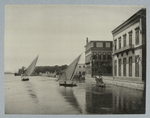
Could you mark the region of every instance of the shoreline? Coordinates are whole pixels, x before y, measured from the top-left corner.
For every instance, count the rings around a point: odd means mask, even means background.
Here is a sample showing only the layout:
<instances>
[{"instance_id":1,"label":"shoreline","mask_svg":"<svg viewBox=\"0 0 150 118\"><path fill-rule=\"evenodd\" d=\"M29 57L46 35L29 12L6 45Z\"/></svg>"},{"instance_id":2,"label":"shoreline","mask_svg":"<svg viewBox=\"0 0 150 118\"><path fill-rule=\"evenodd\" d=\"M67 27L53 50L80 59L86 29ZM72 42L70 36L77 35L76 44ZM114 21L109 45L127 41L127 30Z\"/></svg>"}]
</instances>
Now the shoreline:
<instances>
[{"instance_id":1,"label":"shoreline","mask_svg":"<svg viewBox=\"0 0 150 118\"><path fill-rule=\"evenodd\" d=\"M123 87L133 89L144 91L144 82L135 81L121 80L113 79L112 75L111 77L103 76L103 79L104 83L114 85ZM87 75L85 76L85 80L88 80L86 82L90 83L88 82L91 81L91 83L95 83L96 84L95 78L91 77L91 75Z\"/></svg>"}]
</instances>

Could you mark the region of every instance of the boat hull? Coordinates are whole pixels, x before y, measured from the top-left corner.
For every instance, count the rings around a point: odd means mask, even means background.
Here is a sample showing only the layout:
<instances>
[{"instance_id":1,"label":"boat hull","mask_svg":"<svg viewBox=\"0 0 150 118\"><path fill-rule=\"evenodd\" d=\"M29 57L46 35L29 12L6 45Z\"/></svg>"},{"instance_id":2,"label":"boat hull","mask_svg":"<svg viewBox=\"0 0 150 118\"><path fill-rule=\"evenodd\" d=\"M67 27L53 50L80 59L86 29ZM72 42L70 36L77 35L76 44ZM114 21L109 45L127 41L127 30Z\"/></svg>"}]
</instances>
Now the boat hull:
<instances>
[{"instance_id":1,"label":"boat hull","mask_svg":"<svg viewBox=\"0 0 150 118\"><path fill-rule=\"evenodd\" d=\"M104 83L96 83L97 86L102 87L106 87L106 84Z\"/></svg>"},{"instance_id":2,"label":"boat hull","mask_svg":"<svg viewBox=\"0 0 150 118\"><path fill-rule=\"evenodd\" d=\"M14 76L21 76L21 74L15 73L14 72Z\"/></svg>"},{"instance_id":3,"label":"boat hull","mask_svg":"<svg viewBox=\"0 0 150 118\"><path fill-rule=\"evenodd\" d=\"M59 84L61 86L67 86L65 87L69 86L67 87L71 86L69 87L76 86L78 85L74 82L72 81L60 81Z\"/></svg>"},{"instance_id":4,"label":"boat hull","mask_svg":"<svg viewBox=\"0 0 150 118\"><path fill-rule=\"evenodd\" d=\"M22 81L29 81L29 78L23 78Z\"/></svg>"}]
</instances>

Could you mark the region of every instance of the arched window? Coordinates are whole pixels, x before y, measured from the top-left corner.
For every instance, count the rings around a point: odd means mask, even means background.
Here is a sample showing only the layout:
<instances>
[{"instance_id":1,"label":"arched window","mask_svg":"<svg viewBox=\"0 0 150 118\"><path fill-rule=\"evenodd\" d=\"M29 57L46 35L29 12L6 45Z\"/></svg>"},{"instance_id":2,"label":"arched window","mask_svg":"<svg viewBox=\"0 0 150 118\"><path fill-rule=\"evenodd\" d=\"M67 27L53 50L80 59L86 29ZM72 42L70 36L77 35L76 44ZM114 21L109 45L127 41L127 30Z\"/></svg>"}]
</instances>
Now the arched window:
<instances>
[{"instance_id":1,"label":"arched window","mask_svg":"<svg viewBox=\"0 0 150 118\"><path fill-rule=\"evenodd\" d=\"M101 60L101 53L99 51L98 55L98 59Z\"/></svg>"},{"instance_id":2,"label":"arched window","mask_svg":"<svg viewBox=\"0 0 150 118\"><path fill-rule=\"evenodd\" d=\"M106 60L106 53L104 51L103 56L103 60Z\"/></svg>"}]
</instances>

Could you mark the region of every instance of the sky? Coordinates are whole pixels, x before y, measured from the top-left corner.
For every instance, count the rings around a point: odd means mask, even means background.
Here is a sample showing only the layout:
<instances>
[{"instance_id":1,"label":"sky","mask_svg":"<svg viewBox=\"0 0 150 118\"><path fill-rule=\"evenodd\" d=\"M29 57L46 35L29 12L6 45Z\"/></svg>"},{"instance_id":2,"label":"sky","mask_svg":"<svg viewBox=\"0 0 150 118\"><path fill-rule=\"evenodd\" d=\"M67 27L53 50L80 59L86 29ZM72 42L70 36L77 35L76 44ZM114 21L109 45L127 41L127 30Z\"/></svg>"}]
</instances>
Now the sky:
<instances>
[{"instance_id":1,"label":"sky","mask_svg":"<svg viewBox=\"0 0 150 118\"><path fill-rule=\"evenodd\" d=\"M17 72L19 68L23 66L27 67L33 60L39 54L39 58L36 66L53 66L58 65L60 66L65 64L69 65L78 55L82 54L81 58L79 63L84 63L85 59L85 50L84 46L86 45L86 38L88 37L89 41L94 40L103 40L112 41L113 39L111 31L121 24L139 10L145 6L129 6L125 5L121 6L117 5L113 6L107 5L5 5L5 27L4 32L5 30L4 39L4 71Z\"/></svg>"}]
</instances>

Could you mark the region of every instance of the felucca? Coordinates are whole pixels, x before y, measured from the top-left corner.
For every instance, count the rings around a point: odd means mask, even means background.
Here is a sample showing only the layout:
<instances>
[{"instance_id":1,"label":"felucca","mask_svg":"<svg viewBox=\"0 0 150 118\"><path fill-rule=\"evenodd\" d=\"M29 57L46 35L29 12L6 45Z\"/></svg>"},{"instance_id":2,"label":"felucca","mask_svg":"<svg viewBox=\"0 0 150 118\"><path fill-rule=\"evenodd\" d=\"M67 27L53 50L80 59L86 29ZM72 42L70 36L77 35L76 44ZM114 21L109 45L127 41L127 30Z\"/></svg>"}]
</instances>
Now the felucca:
<instances>
[{"instance_id":1,"label":"felucca","mask_svg":"<svg viewBox=\"0 0 150 118\"><path fill-rule=\"evenodd\" d=\"M30 76L33 72L35 68L35 66L37 62L38 58L38 56L37 56L28 67L28 68L25 69L23 73L22 78L23 78L22 81L28 81L29 80L28 76Z\"/></svg>"},{"instance_id":2,"label":"felucca","mask_svg":"<svg viewBox=\"0 0 150 118\"><path fill-rule=\"evenodd\" d=\"M80 59L81 55L79 55L68 67L65 72L61 75L59 77L57 81L59 81L59 85L62 86L77 86L76 82L74 81L73 80L75 74L76 68Z\"/></svg>"}]
</instances>

